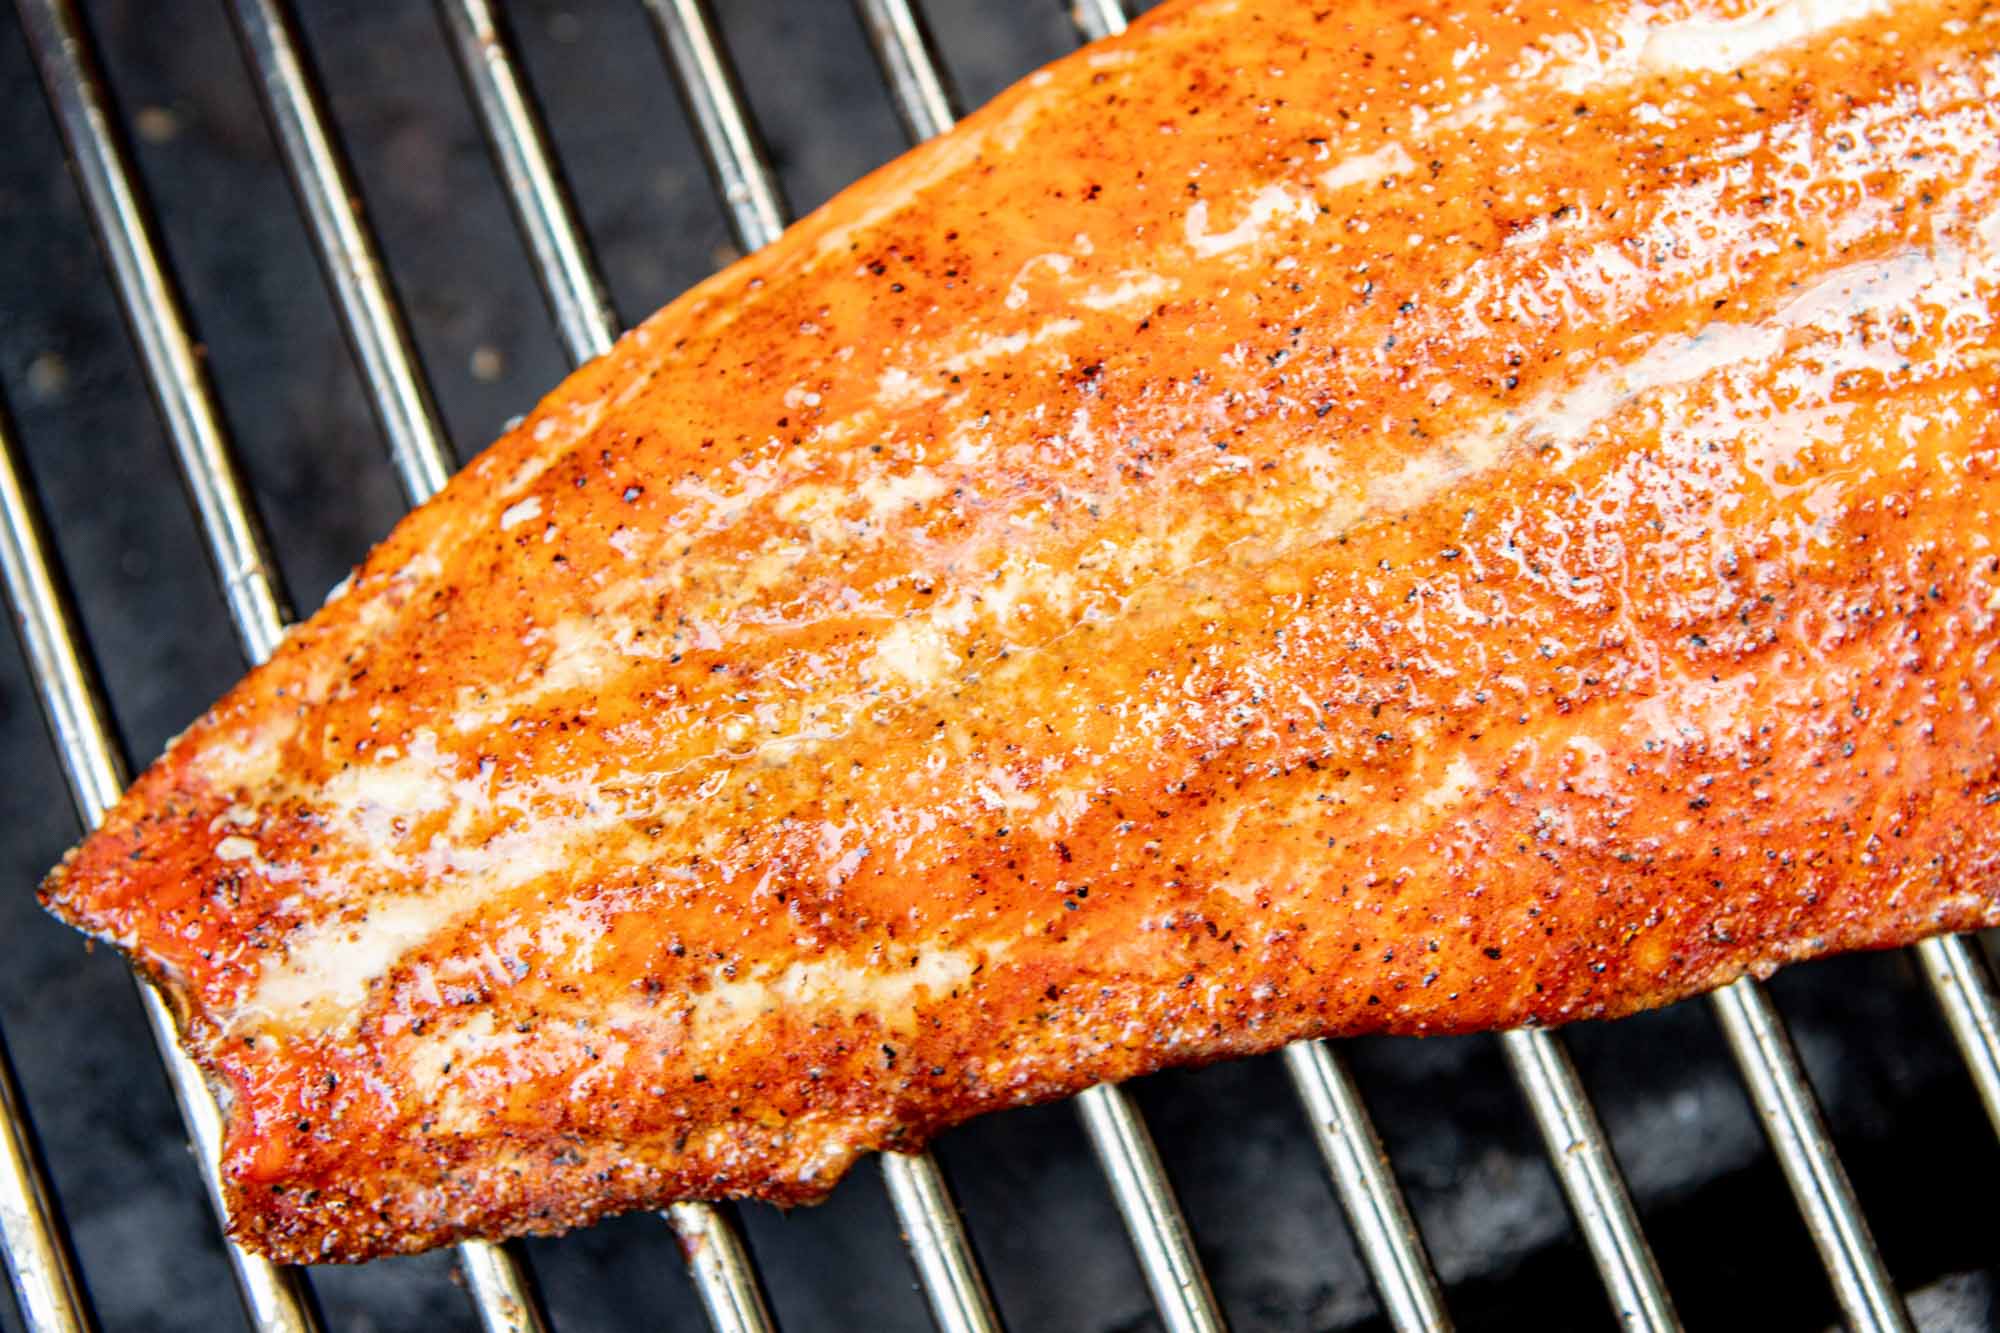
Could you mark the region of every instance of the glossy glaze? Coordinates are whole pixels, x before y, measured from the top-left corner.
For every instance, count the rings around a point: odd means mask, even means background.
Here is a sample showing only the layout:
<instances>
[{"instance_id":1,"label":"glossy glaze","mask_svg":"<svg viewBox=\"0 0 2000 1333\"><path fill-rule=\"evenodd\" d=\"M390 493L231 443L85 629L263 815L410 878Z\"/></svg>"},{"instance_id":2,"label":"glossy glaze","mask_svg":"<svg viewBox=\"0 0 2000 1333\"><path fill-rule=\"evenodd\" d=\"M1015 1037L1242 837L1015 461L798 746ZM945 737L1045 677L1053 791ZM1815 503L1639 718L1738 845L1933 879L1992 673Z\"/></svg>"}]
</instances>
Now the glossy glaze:
<instances>
[{"instance_id":1,"label":"glossy glaze","mask_svg":"<svg viewBox=\"0 0 2000 1333\"><path fill-rule=\"evenodd\" d=\"M478 1235L548 1230L681 1197L817 1198L862 1150L911 1145L968 1114L1319 1033L1455 1031L1630 1012L1798 957L2000 921L1996 288L2000 286L2000 57L1977 5L1860 0L1470 7L1210 1L1165 6L1123 38L1060 61L663 311L562 387L378 547L347 589L181 739L45 888L51 907L160 977L231 1108L226 1162L237 1234L285 1259L355 1258Z\"/></svg>"}]
</instances>

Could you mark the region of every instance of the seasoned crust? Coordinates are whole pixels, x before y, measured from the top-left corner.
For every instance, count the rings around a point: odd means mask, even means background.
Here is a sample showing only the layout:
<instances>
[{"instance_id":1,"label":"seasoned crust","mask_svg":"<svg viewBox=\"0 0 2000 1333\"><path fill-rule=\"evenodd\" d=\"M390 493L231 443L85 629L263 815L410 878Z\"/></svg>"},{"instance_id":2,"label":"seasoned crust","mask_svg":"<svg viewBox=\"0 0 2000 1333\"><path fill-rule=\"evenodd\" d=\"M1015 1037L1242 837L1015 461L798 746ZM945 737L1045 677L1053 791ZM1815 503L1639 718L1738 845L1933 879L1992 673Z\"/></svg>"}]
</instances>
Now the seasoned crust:
<instances>
[{"instance_id":1,"label":"seasoned crust","mask_svg":"<svg viewBox=\"0 0 2000 1333\"><path fill-rule=\"evenodd\" d=\"M1125 40L1060 63L664 310L569 380L373 552L350 586L174 744L42 889L55 913L123 949L171 995L186 1041L228 1107L224 1183L237 1236L283 1260L359 1259L473 1236L549 1231L684 1197L819 1198L861 1151L910 1146L968 1116L1159 1068L1272 1049L1298 1036L1469 1031L1628 1013L1791 960L1999 921L1995 506L1996 70L1952 5L1907 4L1812 37L1719 10L1689 29L1612 6L1536 19L1410 4L1333 11L1211 2L1167 6Z\"/></svg>"}]
</instances>

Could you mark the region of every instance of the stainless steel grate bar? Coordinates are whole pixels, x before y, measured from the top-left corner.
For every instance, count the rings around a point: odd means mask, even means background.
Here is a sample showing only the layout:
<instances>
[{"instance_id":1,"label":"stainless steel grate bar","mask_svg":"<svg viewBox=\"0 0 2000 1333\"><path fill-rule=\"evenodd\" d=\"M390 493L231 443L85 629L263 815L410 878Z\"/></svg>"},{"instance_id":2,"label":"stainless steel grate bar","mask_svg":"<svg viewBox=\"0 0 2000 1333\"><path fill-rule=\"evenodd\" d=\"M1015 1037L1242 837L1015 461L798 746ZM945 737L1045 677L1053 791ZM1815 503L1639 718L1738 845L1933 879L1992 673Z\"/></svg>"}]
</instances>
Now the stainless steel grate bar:
<instances>
[{"instance_id":1,"label":"stainless steel grate bar","mask_svg":"<svg viewBox=\"0 0 2000 1333\"><path fill-rule=\"evenodd\" d=\"M1451 1323L1435 1273L1393 1172L1393 1168L1346 1064L1336 1048L1324 1041L1302 1041L1284 1050L1286 1067L1307 1115L1317 1146L1335 1183L1344 1211L1392 1326L1402 1333L1450 1330Z\"/></svg>"},{"instance_id":2,"label":"stainless steel grate bar","mask_svg":"<svg viewBox=\"0 0 2000 1333\"><path fill-rule=\"evenodd\" d=\"M270 633L252 645L260 660L275 647L284 609L275 581L270 578L263 536L245 509L226 460L225 434L202 362L136 189L97 62L75 0L18 0L18 5L76 177L114 277L170 439L192 491L203 529L214 551L225 597L236 621Z\"/></svg>"},{"instance_id":3,"label":"stainless steel grate bar","mask_svg":"<svg viewBox=\"0 0 2000 1333\"><path fill-rule=\"evenodd\" d=\"M34 1144L26 1111L4 1043L0 1043L0 1244L4 1246L9 1279L22 1320L34 1333L83 1333L95 1325Z\"/></svg>"},{"instance_id":4,"label":"stainless steel grate bar","mask_svg":"<svg viewBox=\"0 0 2000 1333\"><path fill-rule=\"evenodd\" d=\"M1559 1181L1604 1282L1621 1327L1634 1330L1675 1330L1681 1327L1606 1136L1563 1044L1555 1035L1542 1030L1520 1029L1502 1034L1501 1041L1516 1080L1530 1104Z\"/></svg>"},{"instance_id":5,"label":"stainless steel grate bar","mask_svg":"<svg viewBox=\"0 0 2000 1333\"><path fill-rule=\"evenodd\" d=\"M283 602L228 458L221 422L177 292L172 285L134 181L89 39L73 0L19 0L23 23L74 172L114 278L155 399L195 503L230 611L249 653L260 660L276 645L281 631ZM93 828L122 789L124 775L66 620L43 626L46 636L71 646L52 662L60 674L37 677L79 807ZM221 1137L221 1115L197 1068L179 1049L168 1007L155 989L141 982L142 1000L218 1217L223 1215L217 1170ZM303 1277L229 1243L227 1249L249 1317L260 1330L316 1331L320 1319Z\"/></svg>"},{"instance_id":6,"label":"stainless steel grate bar","mask_svg":"<svg viewBox=\"0 0 2000 1333\"><path fill-rule=\"evenodd\" d=\"M391 292L350 172L330 131L323 103L290 14L272 0L231 0L232 16L263 105L312 236L321 266L334 295L406 496L418 504L439 490L454 469L429 386L419 368L408 330Z\"/></svg>"},{"instance_id":7,"label":"stainless steel grate bar","mask_svg":"<svg viewBox=\"0 0 2000 1333\"><path fill-rule=\"evenodd\" d=\"M881 1153L881 1170L893 1206L906 1237L933 1320L940 1333L996 1333L1002 1325L964 1230L957 1223L957 1212L941 1170L930 1154Z\"/></svg>"},{"instance_id":8,"label":"stainless steel grate bar","mask_svg":"<svg viewBox=\"0 0 2000 1333\"><path fill-rule=\"evenodd\" d=\"M9 549L3 573L46 718L55 737L72 796L85 828L94 828L123 789L126 780L73 619L58 595L51 552L34 523L21 486L0 487ZM158 992L135 976L147 1020L160 1050L213 1207L222 1215L215 1170L221 1134L221 1115L198 1070L175 1043L172 1017ZM250 1322L256 1329L278 1333L316 1333L321 1323L299 1270L278 1267L229 1243L227 1248Z\"/></svg>"},{"instance_id":9,"label":"stainless steel grate bar","mask_svg":"<svg viewBox=\"0 0 2000 1333\"><path fill-rule=\"evenodd\" d=\"M958 99L948 80L921 12L908 0L855 0L855 7L875 51L898 114L911 141L922 141L942 133L958 119Z\"/></svg>"},{"instance_id":10,"label":"stainless steel grate bar","mask_svg":"<svg viewBox=\"0 0 2000 1333\"><path fill-rule=\"evenodd\" d=\"M1858 1333L1905 1333L1913 1327L1874 1241L1830 1140L1796 1050L1774 1005L1756 980L1745 977L1712 994L1711 999L1762 1122L1819 1251L1850 1327Z\"/></svg>"},{"instance_id":11,"label":"stainless steel grate bar","mask_svg":"<svg viewBox=\"0 0 2000 1333\"><path fill-rule=\"evenodd\" d=\"M482 129L498 164L512 212L528 248L570 362L585 363L609 349L619 332L610 299L577 217L577 211L535 102L516 68L512 40L503 13L487 0L436 0L438 10Z\"/></svg>"},{"instance_id":12,"label":"stainless steel grate bar","mask_svg":"<svg viewBox=\"0 0 2000 1333\"><path fill-rule=\"evenodd\" d=\"M734 73L703 0L642 0L666 53L737 238L746 252L773 241L785 227L787 209Z\"/></svg>"},{"instance_id":13,"label":"stainless steel grate bar","mask_svg":"<svg viewBox=\"0 0 2000 1333\"><path fill-rule=\"evenodd\" d=\"M38 1333L84 1333L94 1327L94 1319L40 1157L4 1041L0 1041L0 1238L17 1307L27 1328ZM37 680L57 675L64 645L41 632L62 605L50 568L42 556L48 548L20 466L4 411L0 411L0 572L16 612L23 652ZM78 724L51 711L49 721L55 735L74 734Z\"/></svg>"},{"instance_id":14,"label":"stainless steel grate bar","mask_svg":"<svg viewBox=\"0 0 2000 1333\"><path fill-rule=\"evenodd\" d=\"M1925 976L1964 1055L1989 1120L2000 1132L2000 995L1991 966L1975 940L1966 936L1945 936L1920 941L1915 950Z\"/></svg>"},{"instance_id":15,"label":"stainless steel grate bar","mask_svg":"<svg viewBox=\"0 0 2000 1333\"><path fill-rule=\"evenodd\" d=\"M234 0L231 11L263 104L365 380L405 494L412 505L424 502L442 487L455 467L431 392L386 275L351 172L332 133L317 81L298 36L296 21L279 0ZM524 1261L510 1248L483 1241L469 1241L457 1248L460 1267L485 1333L541 1333L547 1325Z\"/></svg>"},{"instance_id":16,"label":"stainless steel grate bar","mask_svg":"<svg viewBox=\"0 0 2000 1333\"><path fill-rule=\"evenodd\" d=\"M84 655L49 542L13 441L0 429L0 516L0 567L23 651L68 780L80 821L94 827L125 787L125 772L112 742L95 676Z\"/></svg>"},{"instance_id":17,"label":"stainless steel grate bar","mask_svg":"<svg viewBox=\"0 0 2000 1333\"><path fill-rule=\"evenodd\" d=\"M1128 24L1121 0L1072 0L1071 15L1075 24L1087 40L1097 40L1123 32Z\"/></svg>"},{"instance_id":18,"label":"stainless steel grate bar","mask_svg":"<svg viewBox=\"0 0 2000 1333\"><path fill-rule=\"evenodd\" d=\"M708 1321L716 1333L767 1333L775 1327L746 1248L735 1225L716 1207L698 1203L671 1204L665 1215L682 1246Z\"/></svg>"},{"instance_id":19,"label":"stainless steel grate bar","mask_svg":"<svg viewBox=\"0 0 2000 1333\"><path fill-rule=\"evenodd\" d=\"M1116 1085L1098 1084L1073 1099L1099 1161L1108 1178L1158 1312L1169 1333L1218 1333L1227 1328L1193 1243L1193 1239L1148 1130L1128 1094Z\"/></svg>"},{"instance_id":20,"label":"stainless steel grate bar","mask_svg":"<svg viewBox=\"0 0 2000 1333\"><path fill-rule=\"evenodd\" d=\"M526 1261L511 1245L479 1240L463 1242L456 1249L458 1268L473 1299L483 1333L541 1333L548 1328L548 1321Z\"/></svg>"}]
</instances>

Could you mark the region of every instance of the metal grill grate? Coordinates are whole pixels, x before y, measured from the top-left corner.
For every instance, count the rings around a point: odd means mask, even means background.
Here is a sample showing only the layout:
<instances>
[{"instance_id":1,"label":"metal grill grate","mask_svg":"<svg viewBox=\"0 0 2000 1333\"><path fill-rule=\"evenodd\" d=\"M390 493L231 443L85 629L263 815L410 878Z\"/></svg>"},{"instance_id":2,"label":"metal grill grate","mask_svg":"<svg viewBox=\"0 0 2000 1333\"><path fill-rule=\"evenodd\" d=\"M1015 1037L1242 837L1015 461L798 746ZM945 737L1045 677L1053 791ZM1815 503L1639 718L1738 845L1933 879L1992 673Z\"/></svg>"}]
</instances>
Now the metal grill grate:
<instances>
[{"instance_id":1,"label":"metal grill grate","mask_svg":"<svg viewBox=\"0 0 2000 1333\"><path fill-rule=\"evenodd\" d=\"M260 661L275 647L287 618L277 576L235 465L225 430L75 0L17 0L25 32L200 524L245 660ZM436 407L287 0L229 0L241 44L407 500L417 504L444 484L452 459ZM436 0L442 24L569 361L579 364L609 348L618 323L501 14L489 0ZM1849 1324L1873 1331L1912 1327L1826 1132L1798 1056L1766 991L1746 979L1712 996L1721 1026ZM35 682L81 819L93 826L126 779L8 422L0 416L0 563ZM1516 1031L1499 1039L1620 1322L1639 1329L1680 1326L1606 1137L1561 1040L1549 1032ZM1382 1145L1338 1047L1313 1041L1286 1050L1284 1063L1389 1322L1399 1329L1448 1328L1445 1298ZM789 213L713 19L701 0L642 0L740 246L749 250L776 238ZM1219 1330L1225 1323L1148 1129L1128 1094L1106 1085L1075 1102L1165 1328ZM0 1227L20 1312L33 1330L92 1327L83 1284L45 1182L11 1068L0 1048ZM884 1183L936 1326L968 1333L1002 1326L939 1166L927 1155L885 1157ZM945 131L958 113L956 94L912 0L854 0L896 112L912 141ZM2000 1128L2000 1004L1985 957L1966 939L1936 939L1914 951L1993 1124ZM712 1326L729 1333L773 1327L748 1251L725 1211L679 1204L665 1214ZM457 1255L476 1314L486 1330L541 1330L548 1325L523 1259L514 1247L470 1242ZM248 1321L259 1330L315 1330L321 1324L307 1276L229 1247ZM196 1070L175 1047L164 1002L142 982L143 1002L213 1201L221 1119ZM1123 29L1118 0L1078 0L1071 15L1083 38Z\"/></svg>"}]
</instances>

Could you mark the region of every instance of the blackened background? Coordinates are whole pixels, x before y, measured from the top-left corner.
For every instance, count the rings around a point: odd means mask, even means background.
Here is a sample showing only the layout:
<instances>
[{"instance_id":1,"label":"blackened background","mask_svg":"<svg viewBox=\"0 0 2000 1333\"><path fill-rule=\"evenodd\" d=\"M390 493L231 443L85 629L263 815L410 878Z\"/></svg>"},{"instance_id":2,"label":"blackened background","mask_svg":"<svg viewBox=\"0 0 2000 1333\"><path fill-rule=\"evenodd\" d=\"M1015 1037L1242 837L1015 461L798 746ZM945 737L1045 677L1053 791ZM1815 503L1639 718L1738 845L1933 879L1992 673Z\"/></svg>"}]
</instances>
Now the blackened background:
<instances>
[{"instance_id":1,"label":"blackened background","mask_svg":"<svg viewBox=\"0 0 2000 1333\"><path fill-rule=\"evenodd\" d=\"M400 496L220 3L93 0L86 5L262 513L296 603L311 607L401 512ZM15 20L0 14L0 377L130 757L142 763L240 673L242 663ZM230 1278L123 968L38 913L32 886L79 831L21 659L0 649L0 1014L98 1309L110 1327L206 1331L238 1320ZM430 4L305 2L302 19L459 455L467 457L564 374L562 357ZM1794 968L1775 982L1891 1267L1927 1328L1973 1330L2000 1325L1993 1200L2000 1152L1908 961L1894 954ZM1823 1277L1705 1007L1697 1004L1571 1035L1683 1314L1697 1327L1820 1330L1836 1317ZM1611 1318L1493 1040L1353 1042L1352 1057L1464 1328L1608 1328ZM1145 1079L1135 1089L1175 1177L1220 1297L1238 1330L1376 1328L1381 1318L1281 1068L1273 1058ZM621 310L629 321L663 303L734 253L650 32L632 0L520 1L513 23ZM1151 1329L1157 1321L1074 1116L1058 1106L996 1116L951 1133L939 1145L1004 1312L1015 1329ZM722 24L795 208L808 208L903 146L857 20L839 0L722 0ZM780 1322L793 1331L928 1327L872 1163L816 1210L742 1210ZM641 1216L528 1248L560 1329L700 1328L700 1315L665 1226ZM973 105L1074 43L1057 0L927 0L950 67ZM332 1330L475 1328L443 1254L314 1273Z\"/></svg>"}]
</instances>

